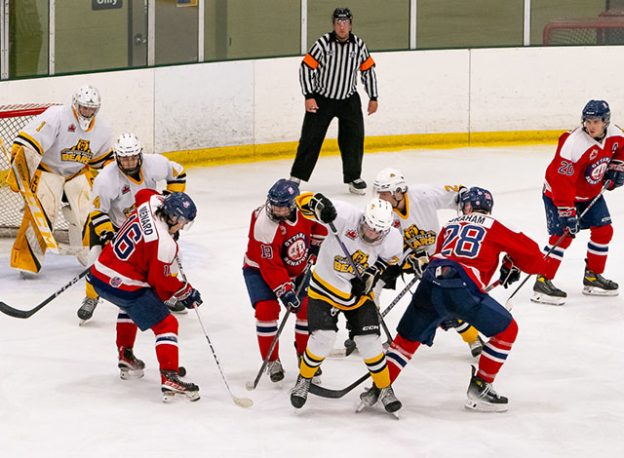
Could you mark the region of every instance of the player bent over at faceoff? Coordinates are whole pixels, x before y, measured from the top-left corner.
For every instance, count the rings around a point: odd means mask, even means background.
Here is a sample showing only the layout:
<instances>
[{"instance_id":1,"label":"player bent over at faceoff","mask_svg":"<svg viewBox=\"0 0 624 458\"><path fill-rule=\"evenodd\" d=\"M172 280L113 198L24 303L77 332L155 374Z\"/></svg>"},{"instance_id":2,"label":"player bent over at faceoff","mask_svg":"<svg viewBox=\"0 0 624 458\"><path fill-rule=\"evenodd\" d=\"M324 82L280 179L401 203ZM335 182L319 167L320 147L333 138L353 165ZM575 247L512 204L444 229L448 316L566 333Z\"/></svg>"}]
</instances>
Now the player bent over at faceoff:
<instances>
[{"instance_id":1,"label":"player bent over at faceoff","mask_svg":"<svg viewBox=\"0 0 624 458\"><path fill-rule=\"evenodd\" d=\"M473 187L461 196L462 215L449 221L441 230L436 245L436 250L397 328L398 333L387 352L390 380L394 381L422 343L431 346L438 326L445 320L455 318L470 322L489 338L479 359L478 369L473 368L467 394L466 408L484 411L507 411L508 400L494 391L492 383L510 352L517 335L518 327L510 312L484 291L499 263L499 254L506 253L500 271L501 284L506 287L520 278L520 270L532 274L541 273L547 266L551 258L544 258L537 243L522 233L512 231L490 215L493 205L493 200L490 192L481 188ZM377 401L377 391L368 389L360 397L363 403L369 405Z\"/></svg>"},{"instance_id":2,"label":"player bent over at faceoff","mask_svg":"<svg viewBox=\"0 0 624 458\"><path fill-rule=\"evenodd\" d=\"M392 208L388 203L376 198L369 202L364 211L342 202L333 203L321 194L304 193L296 201L303 214L328 225L333 224L338 233L323 242L308 290L308 322L310 337L300 367L299 375L295 386L291 391L291 403L296 408L301 408L306 402L312 378L332 348L337 335L338 312L343 313L351 330L354 339L374 382L374 388L386 411L393 413L401 408L401 403L395 396L390 383L389 373L380 336L380 323L372 292L375 282L387 267L397 263L401 255L402 237L398 230L392 227ZM360 277L355 274L352 263L357 267ZM352 262L347 258L344 249L348 252Z\"/></svg>"},{"instance_id":3,"label":"player bent over at faceoff","mask_svg":"<svg viewBox=\"0 0 624 458\"><path fill-rule=\"evenodd\" d=\"M183 277L179 279L180 269L177 261L178 247L176 240L178 232L193 221L196 215L196 206L186 193L173 193L164 197L154 190L145 189L138 192L136 196L137 211L133 212L119 230L114 240L105 246L102 252L91 268L88 278L98 294L104 299L120 307L117 323L117 336L116 341L119 358L118 365L122 379L143 376L144 363L135 357L133 350L138 326L143 331L151 328L156 338L156 355L160 366L163 400L167 401L177 394L185 395L192 401L199 399L199 389L197 385L180 380L178 362L178 321L170 312L166 302L179 302L188 308L194 308L202 303L200 294Z\"/></svg>"},{"instance_id":4,"label":"player bent over at faceoff","mask_svg":"<svg viewBox=\"0 0 624 458\"><path fill-rule=\"evenodd\" d=\"M261 357L264 361L268 357L267 372L272 382L279 382L286 376L279 355L279 341L277 342L271 355L268 355L272 342L278 331L278 319L280 311L280 303L296 316L295 331L295 347L299 361L306 347L309 335L308 330L306 285L302 285L304 271L308 263L316 260L320 245L327 235L327 229L321 224L303 217L295 202L300 190L296 182L280 178L269 190L265 204L252 212L249 234L249 240L243 268L243 274L251 302L255 310L257 340ZM296 293L300 285L302 293L298 298Z\"/></svg>"}]
</instances>

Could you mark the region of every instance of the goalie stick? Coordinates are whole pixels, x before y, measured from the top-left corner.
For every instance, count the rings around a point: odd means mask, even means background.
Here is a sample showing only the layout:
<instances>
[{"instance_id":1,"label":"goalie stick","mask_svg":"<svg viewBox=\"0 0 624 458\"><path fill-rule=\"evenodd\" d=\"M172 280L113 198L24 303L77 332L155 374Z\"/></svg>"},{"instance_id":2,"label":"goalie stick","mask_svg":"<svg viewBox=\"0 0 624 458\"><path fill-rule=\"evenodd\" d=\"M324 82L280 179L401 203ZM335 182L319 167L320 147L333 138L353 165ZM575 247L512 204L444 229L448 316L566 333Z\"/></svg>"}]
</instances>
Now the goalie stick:
<instances>
[{"instance_id":1,"label":"goalie stick","mask_svg":"<svg viewBox=\"0 0 624 458\"><path fill-rule=\"evenodd\" d=\"M32 309L28 310L22 310L14 308L4 302L0 301L0 312L15 318L26 319L33 315L54 299L89 273L90 268L83 271L58 290L51 295L42 302Z\"/></svg>"}]
</instances>

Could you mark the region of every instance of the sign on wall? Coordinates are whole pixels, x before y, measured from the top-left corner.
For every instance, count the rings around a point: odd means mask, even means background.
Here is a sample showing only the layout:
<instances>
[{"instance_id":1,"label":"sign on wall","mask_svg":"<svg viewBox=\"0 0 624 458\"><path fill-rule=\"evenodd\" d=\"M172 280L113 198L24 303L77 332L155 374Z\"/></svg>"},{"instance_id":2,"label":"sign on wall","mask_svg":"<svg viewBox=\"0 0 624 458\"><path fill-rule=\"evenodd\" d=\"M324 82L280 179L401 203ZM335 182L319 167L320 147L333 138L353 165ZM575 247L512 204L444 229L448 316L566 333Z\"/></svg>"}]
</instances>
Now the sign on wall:
<instances>
[{"instance_id":1,"label":"sign on wall","mask_svg":"<svg viewBox=\"0 0 624 458\"><path fill-rule=\"evenodd\" d=\"M92 6L92 10L118 9L123 8L123 0L91 0Z\"/></svg>"}]
</instances>

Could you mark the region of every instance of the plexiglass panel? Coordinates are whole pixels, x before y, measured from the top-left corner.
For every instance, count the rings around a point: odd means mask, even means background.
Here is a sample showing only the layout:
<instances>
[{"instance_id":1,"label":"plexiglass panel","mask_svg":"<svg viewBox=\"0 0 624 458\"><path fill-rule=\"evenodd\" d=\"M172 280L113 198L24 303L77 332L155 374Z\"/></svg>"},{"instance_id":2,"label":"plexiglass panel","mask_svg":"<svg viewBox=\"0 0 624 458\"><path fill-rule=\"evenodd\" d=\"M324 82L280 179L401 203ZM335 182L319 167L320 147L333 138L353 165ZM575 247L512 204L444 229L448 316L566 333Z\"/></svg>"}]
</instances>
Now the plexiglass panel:
<instances>
[{"instance_id":1,"label":"plexiglass panel","mask_svg":"<svg viewBox=\"0 0 624 458\"><path fill-rule=\"evenodd\" d=\"M155 12L155 63L159 65L198 62L198 21L199 15L198 0L157 0Z\"/></svg>"},{"instance_id":2,"label":"plexiglass panel","mask_svg":"<svg viewBox=\"0 0 624 458\"><path fill-rule=\"evenodd\" d=\"M49 13L47 0L10 0L9 5L9 78L43 75L48 74L48 33Z\"/></svg>"}]
</instances>

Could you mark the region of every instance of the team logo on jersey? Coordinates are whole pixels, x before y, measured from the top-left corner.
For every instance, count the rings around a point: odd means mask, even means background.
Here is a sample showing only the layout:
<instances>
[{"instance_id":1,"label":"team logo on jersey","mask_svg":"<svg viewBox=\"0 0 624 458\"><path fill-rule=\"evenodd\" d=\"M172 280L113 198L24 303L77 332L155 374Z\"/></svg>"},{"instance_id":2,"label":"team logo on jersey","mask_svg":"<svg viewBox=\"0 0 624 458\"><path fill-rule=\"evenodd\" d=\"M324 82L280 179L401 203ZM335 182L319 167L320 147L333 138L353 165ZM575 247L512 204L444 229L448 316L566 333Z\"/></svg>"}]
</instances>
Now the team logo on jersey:
<instances>
[{"instance_id":1,"label":"team logo on jersey","mask_svg":"<svg viewBox=\"0 0 624 458\"><path fill-rule=\"evenodd\" d=\"M74 133L76 131L76 127L73 123L69 125L67 130L69 131L67 132Z\"/></svg>"},{"instance_id":2,"label":"team logo on jersey","mask_svg":"<svg viewBox=\"0 0 624 458\"><path fill-rule=\"evenodd\" d=\"M130 188L129 185L124 185L121 190L122 195L127 193L130 192Z\"/></svg>"},{"instance_id":3,"label":"team logo on jersey","mask_svg":"<svg viewBox=\"0 0 624 458\"><path fill-rule=\"evenodd\" d=\"M116 277L112 277L109 281L109 284L113 287L118 288L122 283L122 282L121 278L114 276Z\"/></svg>"},{"instance_id":4,"label":"team logo on jersey","mask_svg":"<svg viewBox=\"0 0 624 458\"><path fill-rule=\"evenodd\" d=\"M436 233L431 230L427 230L419 229L416 225L412 225L404 230L404 243L410 248L415 251L419 251L425 249L430 246L434 245L436 240Z\"/></svg>"},{"instance_id":5,"label":"team logo on jersey","mask_svg":"<svg viewBox=\"0 0 624 458\"><path fill-rule=\"evenodd\" d=\"M345 256L337 255L334 258L334 270L338 272L355 274L348 259ZM368 261L369 255L365 253L358 249L356 252L351 255L353 262L357 267L360 272L362 272L369 267Z\"/></svg>"},{"instance_id":6,"label":"team logo on jersey","mask_svg":"<svg viewBox=\"0 0 624 458\"><path fill-rule=\"evenodd\" d=\"M302 232L297 234L285 241L282 259L285 264L291 266L297 266L306 261L308 250L305 236Z\"/></svg>"},{"instance_id":7,"label":"team logo on jersey","mask_svg":"<svg viewBox=\"0 0 624 458\"><path fill-rule=\"evenodd\" d=\"M600 159L595 163L591 164L586 168L585 174L585 178L589 184L594 185L602 181L605 172L606 172L610 160L608 157L604 157Z\"/></svg>"},{"instance_id":8,"label":"team logo on jersey","mask_svg":"<svg viewBox=\"0 0 624 458\"><path fill-rule=\"evenodd\" d=\"M93 156L93 153L90 148L90 141L88 140L79 139L77 143L72 147L61 150L60 155L62 161L71 162L76 162L81 163L86 165L90 161Z\"/></svg>"},{"instance_id":9,"label":"team logo on jersey","mask_svg":"<svg viewBox=\"0 0 624 458\"><path fill-rule=\"evenodd\" d=\"M350 239L353 240L354 240L358 237L358 233L357 230L353 229L349 229L345 232L345 236Z\"/></svg>"},{"instance_id":10,"label":"team logo on jersey","mask_svg":"<svg viewBox=\"0 0 624 458\"><path fill-rule=\"evenodd\" d=\"M596 158L599 152L599 150L597 149L593 149L590 154L589 157L590 160L592 160Z\"/></svg>"}]
</instances>

